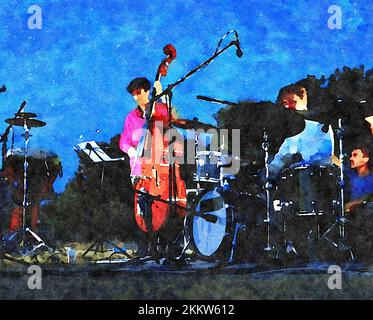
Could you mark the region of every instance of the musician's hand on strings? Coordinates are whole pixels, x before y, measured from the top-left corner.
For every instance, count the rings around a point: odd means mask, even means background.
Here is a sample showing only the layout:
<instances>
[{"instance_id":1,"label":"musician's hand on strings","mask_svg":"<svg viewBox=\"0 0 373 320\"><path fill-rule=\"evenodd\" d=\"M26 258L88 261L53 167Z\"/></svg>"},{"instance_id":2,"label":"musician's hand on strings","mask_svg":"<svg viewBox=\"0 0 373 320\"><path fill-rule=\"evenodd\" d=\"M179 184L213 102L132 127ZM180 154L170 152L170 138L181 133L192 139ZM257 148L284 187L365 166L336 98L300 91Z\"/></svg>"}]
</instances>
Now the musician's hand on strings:
<instances>
[{"instance_id":1,"label":"musician's hand on strings","mask_svg":"<svg viewBox=\"0 0 373 320\"><path fill-rule=\"evenodd\" d=\"M127 152L128 156L131 158L132 158L136 157L137 153L136 149L133 147L129 147L128 151Z\"/></svg>"},{"instance_id":2,"label":"musician's hand on strings","mask_svg":"<svg viewBox=\"0 0 373 320\"><path fill-rule=\"evenodd\" d=\"M160 81L155 81L154 83L154 87L156 91L156 95L159 95L163 90L162 85ZM161 99L162 103L166 103L166 96L162 96ZM153 115L155 111L153 107L153 113L152 113Z\"/></svg>"},{"instance_id":3,"label":"musician's hand on strings","mask_svg":"<svg viewBox=\"0 0 373 320\"><path fill-rule=\"evenodd\" d=\"M158 94L162 93L162 85L160 81L155 81L154 83L154 87L156 90L156 95L160 95Z\"/></svg>"}]
</instances>

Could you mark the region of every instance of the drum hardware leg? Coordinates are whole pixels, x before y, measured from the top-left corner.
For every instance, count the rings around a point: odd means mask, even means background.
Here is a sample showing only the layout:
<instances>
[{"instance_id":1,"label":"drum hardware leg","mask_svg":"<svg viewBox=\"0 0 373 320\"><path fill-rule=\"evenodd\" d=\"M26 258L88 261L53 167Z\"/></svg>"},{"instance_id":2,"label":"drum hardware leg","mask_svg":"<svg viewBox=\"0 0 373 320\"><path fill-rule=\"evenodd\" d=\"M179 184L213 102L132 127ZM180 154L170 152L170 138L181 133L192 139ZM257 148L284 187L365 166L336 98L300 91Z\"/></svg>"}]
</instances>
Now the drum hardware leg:
<instances>
[{"instance_id":1,"label":"drum hardware leg","mask_svg":"<svg viewBox=\"0 0 373 320\"><path fill-rule=\"evenodd\" d=\"M190 243L191 239L189 235L188 222L188 216L185 216L184 221L184 225L183 229L179 235L178 238L182 233L183 241L183 247L181 251L180 255L175 258L177 260L182 260L183 256L184 257ZM175 241L176 241L179 239L177 238Z\"/></svg>"},{"instance_id":2,"label":"drum hardware leg","mask_svg":"<svg viewBox=\"0 0 373 320\"><path fill-rule=\"evenodd\" d=\"M321 240L321 233L320 226L318 223L317 228L317 239L320 240Z\"/></svg>"},{"instance_id":3,"label":"drum hardware leg","mask_svg":"<svg viewBox=\"0 0 373 320\"><path fill-rule=\"evenodd\" d=\"M94 253L92 254L96 255L98 253L104 253L108 251L104 249L104 244L107 243L114 248L118 250L119 251L115 253L120 253L124 255L128 258L133 258L127 253L125 248L122 248L117 245L109 240L104 240L102 237L101 239L95 240L82 255L83 259L89 252L93 251ZM91 225L91 227L95 228L95 227Z\"/></svg>"},{"instance_id":4,"label":"drum hardware leg","mask_svg":"<svg viewBox=\"0 0 373 320\"><path fill-rule=\"evenodd\" d=\"M344 129L342 123L342 119L340 118L339 117L338 122L337 136L339 140L339 149L340 171L340 180L338 184L340 191L340 211L341 219L345 219L345 207L344 209L345 202L345 198L344 189L345 185L344 180L344 160L346 155L344 153L344 146L343 142L344 138ZM340 226L340 235L342 239L342 241L344 241L345 235L345 227L343 222L342 220L342 224Z\"/></svg>"},{"instance_id":5,"label":"drum hardware leg","mask_svg":"<svg viewBox=\"0 0 373 320\"><path fill-rule=\"evenodd\" d=\"M156 238L156 251L159 253L161 251L160 244L160 239L159 234Z\"/></svg>"},{"instance_id":6,"label":"drum hardware leg","mask_svg":"<svg viewBox=\"0 0 373 320\"><path fill-rule=\"evenodd\" d=\"M286 245L286 253L289 254L293 252L294 254L298 255L298 254L297 250L296 250L294 245L292 241L290 240L289 240Z\"/></svg>"},{"instance_id":7,"label":"drum hardware leg","mask_svg":"<svg viewBox=\"0 0 373 320\"><path fill-rule=\"evenodd\" d=\"M311 240L312 238L313 233L313 229L311 228L308 233L307 240Z\"/></svg>"},{"instance_id":8,"label":"drum hardware leg","mask_svg":"<svg viewBox=\"0 0 373 320\"><path fill-rule=\"evenodd\" d=\"M340 236L339 243L338 243L329 238L328 235L333 229L337 228L340 230L345 228L345 224L349 222L348 221L345 217L339 216L341 217L337 217L335 222L323 233L322 238L323 239L332 244L334 248L336 248L340 250L340 252L348 252L350 260L354 262L355 258L350 246L346 244L346 240L344 236L343 238L342 235L339 231L339 238Z\"/></svg>"},{"instance_id":9,"label":"drum hardware leg","mask_svg":"<svg viewBox=\"0 0 373 320\"><path fill-rule=\"evenodd\" d=\"M265 177L266 211L266 217L263 222L267 224L267 239L266 246L263 250L268 252L272 250L270 235L271 210L270 203L271 202L270 191L272 188L272 186L270 182L269 165L269 143L267 129L263 127L263 138L262 149L264 150L265 154Z\"/></svg>"},{"instance_id":10,"label":"drum hardware leg","mask_svg":"<svg viewBox=\"0 0 373 320\"><path fill-rule=\"evenodd\" d=\"M47 260L48 262L51 258L52 259L56 262L60 262L60 260L55 253L54 249L47 245L43 239L34 231L31 228L27 227L24 229L22 228L16 231L13 235L15 238L17 233L21 233L22 235L22 239L20 244L19 245L19 251L18 253L22 255L26 254L29 255L34 258L37 263L38 261L37 257L38 255L37 251L41 248L45 248L51 255ZM29 234L35 241L36 239L36 244L31 243L32 247L30 250L26 247L26 243L29 243L28 239L26 242L26 234ZM2 240L4 241L1 246L5 245L5 244L7 240ZM3 254L6 252L3 252L2 256L7 259L10 260ZM0 249L3 250L3 248Z\"/></svg>"},{"instance_id":11,"label":"drum hardware leg","mask_svg":"<svg viewBox=\"0 0 373 320\"><path fill-rule=\"evenodd\" d=\"M275 258L276 260L280 260L280 256L281 252L284 252L289 255L292 254L296 255L294 256L299 256L299 255L292 241L290 240L288 240L284 245L284 246L279 248L276 252Z\"/></svg>"},{"instance_id":12,"label":"drum hardware leg","mask_svg":"<svg viewBox=\"0 0 373 320\"><path fill-rule=\"evenodd\" d=\"M333 245L333 246L337 248L338 246L338 244L334 241L329 238L328 235L338 224L338 220L336 220L322 235L322 239L326 240L327 241Z\"/></svg>"},{"instance_id":13,"label":"drum hardware leg","mask_svg":"<svg viewBox=\"0 0 373 320\"><path fill-rule=\"evenodd\" d=\"M118 250L119 251L115 253L120 253L124 255L128 258L133 258L127 253L125 248L122 248L117 245L109 240L105 240L102 238L98 240L95 240L82 255L83 259L89 252L93 251L94 256L95 255L98 253L104 253L108 251L104 249L104 244L107 243L114 248ZM93 227L92 224L91 227Z\"/></svg>"},{"instance_id":14,"label":"drum hardware leg","mask_svg":"<svg viewBox=\"0 0 373 320\"><path fill-rule=\"evenodd\" d=\"M285 236L285 237L283 240L283 244L276 252L276 260L279 260L281 251L282 252L284 252L289 255L291 254L295 254L296 256L300 256L299 255L294 245L293 240L287 238L287 227L285 219L284 218L283 227L283 232Z\"/></svg>"},{"instance_id":15,"label":"drum hardware leg","mask_svg":"<svg viewBox=\"0 0 373 320\"><path fill-rule=\"evenodd\" d=\"M239 231L244 230L246 229L246 225L240 223L236 223L235 226L234 236L233 236L231 249L230 256L228 260L228 263L232 263L234 259L234 253L236 248L237 242L237 236Z\"/></svg>"},{"instance_id":16,"label":"drum hardware leg","mask_svg":"<svg viewBox=\"0 0 373 320\"><path fill-rule=\"evenodd\" d=\"M42 238L29 228L25 228L27 229L25 231L31 234L33 238L35 238L38 242L38 243L33 249L34 252L38 249L42 247L46 248L51 254L51 257L49 258L53 258L52 257L56 259L56 261L60 261L60 260L56 255L54 251L48 246L47 246Z\"/></svg>"}]
</instances>

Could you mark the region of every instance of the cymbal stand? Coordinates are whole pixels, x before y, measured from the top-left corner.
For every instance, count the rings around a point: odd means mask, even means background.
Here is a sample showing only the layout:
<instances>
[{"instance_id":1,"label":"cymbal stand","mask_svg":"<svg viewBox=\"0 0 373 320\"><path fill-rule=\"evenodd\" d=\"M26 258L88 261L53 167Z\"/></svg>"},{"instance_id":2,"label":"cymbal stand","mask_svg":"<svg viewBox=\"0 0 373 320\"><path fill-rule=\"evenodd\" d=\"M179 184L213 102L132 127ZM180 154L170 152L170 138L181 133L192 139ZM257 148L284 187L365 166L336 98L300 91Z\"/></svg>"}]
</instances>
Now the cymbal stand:
<instances>
[{"instance_id":1,"label":"cymbal stand","mask_svg":"<svg viewBox=\"0 0 373 320\"><path fill-rule=\"evenodd\" d=\"M339 140L340 156L339 154L340 166L340 179L339 183L340 195L340 204L341 210L340 212L341 216L340 223L341 221L340 228L340 233L342 240L342 242L345 238L345 225L346 221L345 216L345 207L344 209L345 201L345 195L344 190L345 186L344 175L344 157L345 159L343 144L344 134L344 130L342 126L342 119L338 119L338 133L337 133Z\"/></svg>"},{"instance_id":2,"label":"cymbal stand","mask_svg":"<svg viewBox=\"0 0 373 320\"><path fill-rule=\"evenodd\" d=\"M30 138L30 131L27 125L27 119L25 119L24 122L24 132L23 136L25 140L24 149L24 163L23 167L24 171L23 180L23 200L22 204L23 208L22 215L22 229L25 230L26 206L27 207L28 206L27 199L27 183L28 163L28 146Z\"/></svg>"},{"instance_id":3,"label":"cymbal stand","mask_svg":"<svg viewBox=\"0 0 373 320\"><path fill-rule=\"evenodd\" d=\"M344 160L345 156L344 151L344 146L343 142L344 138L344 129L342 123L342 119L339 117L338 122L337 136L339 141L339 144L340 176L338 183L339 192L340 196L340 203L339 201L340 211L339 216L336 217L336 221L323 233L322 238L329 242L336 248L338 248L342 251L348 251L350 255L351 260L354 260L354 255L350 248L345 242L345 225L348 221L345 216L345 195L344 190L345 186L344 171ZM340 244L339 244L332 240L327 236L337 225L339 228Z\"/></svg>"},{"instance_id":4,"label":"cymbal stand","mask_svg":"<svg viewBox=\"0 0 373 320\"><path fill-rule=\"evenodd\" d=\"M262 149L264 150L265 156L265 183L266 205L266 217L264 221L267 225L267 240L266 247L263 249L266 251L271 251L272 249L271 245L270 244L270 227L271 217L270 210L271 212L270 205L270 193L271 187L269 171L269 143L267 129L263 127L263 138Z\"/></svg>"},{"instance_id":5,"label":"cymbal stand","mask_svg":"<svg viewBox=\"0 0 373 320\"><path fill-rule=\"evenodd\" d=\"M38 248L45 247L52 255L51 257L57 258L59 260L56 256L54 252L50 247L46 245L45 241L34 231L30 227L26 227L26 215L27 207L31 204L27 200L28 173L28 147L31 135L30 133L30 129L27 124L27 119L29 118L24 118L24 122L23 129L24 127L24 132L23 136L25 140L24 147L24 162L23 167L24 171L23 178L23 195L22 208L23 206L22 215L22 240L20 246L21 249L24 248L26 239L26 233L30 234L37 242L37 245L33 245L31 252L35 253Z\"/></svg>"}]
</instances>

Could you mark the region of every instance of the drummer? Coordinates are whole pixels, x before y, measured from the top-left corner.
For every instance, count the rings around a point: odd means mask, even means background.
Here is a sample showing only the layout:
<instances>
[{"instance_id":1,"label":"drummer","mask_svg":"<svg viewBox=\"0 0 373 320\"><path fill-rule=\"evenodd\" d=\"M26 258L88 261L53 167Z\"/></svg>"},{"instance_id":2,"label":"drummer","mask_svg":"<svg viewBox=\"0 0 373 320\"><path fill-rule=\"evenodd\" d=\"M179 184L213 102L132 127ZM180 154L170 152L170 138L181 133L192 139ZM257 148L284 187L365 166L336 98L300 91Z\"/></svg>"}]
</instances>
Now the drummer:
<instances>
[{"instance_id":1,"label":"drummer","mask_svg":"<svg viewBox=\"0 0 373 320\"><path fill-rule=\"evenodd\" d=\"M270 164L269 169L271 177L276 178L282 169L297 163L302 165L309 164L328 165L332 164L333 145L334 137L331 126L325 128L325 126L315 121L305 120L305 127L303 131L296 135L285 139L278 152ZM281 89L278 96L278 103L287 109L299 112L304 112L308 111L307 105L308 101L307 90L302 86L296 84L287 86Z\"/></svg>"}]
</instances>

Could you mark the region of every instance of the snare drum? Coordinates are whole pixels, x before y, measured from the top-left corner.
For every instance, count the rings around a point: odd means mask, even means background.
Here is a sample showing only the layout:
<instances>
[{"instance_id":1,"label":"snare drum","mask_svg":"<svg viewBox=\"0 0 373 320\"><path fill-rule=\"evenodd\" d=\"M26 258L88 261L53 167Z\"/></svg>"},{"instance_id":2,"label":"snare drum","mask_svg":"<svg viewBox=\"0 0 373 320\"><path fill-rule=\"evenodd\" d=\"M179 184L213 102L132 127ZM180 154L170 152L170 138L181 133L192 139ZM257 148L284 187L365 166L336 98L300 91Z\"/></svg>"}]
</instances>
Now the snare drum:
<instances>
[{"instance_id":1,"label":"snare drum","mask_svg":"<svg viewBox=\"0 0 373 320\"><path fill-rule=\"evenodd\" d=\"M220 152L214 151L198 151L196 154L196 173L194 173L193 181L198 182L217 183L221 182L225 179L230 180L235 179L235 175L227 173L225 167L230 165L234 158L226 154Z\"/></svg>"},{"instance_id":2,"label":"snare drum","mask_svg":"<svg viewBox=\"0 0 373 320\"><path fill-rule=\"evenodd\" d=\"M328 213L332 213L337 202L338 196L338 171L336 167L332 166L299 165L282 170L278 184L277 194L275 198L280 205L281 210L290 211L290 213L301 216L308 215L322 215Z\"/></svg>"}]
</instances>

